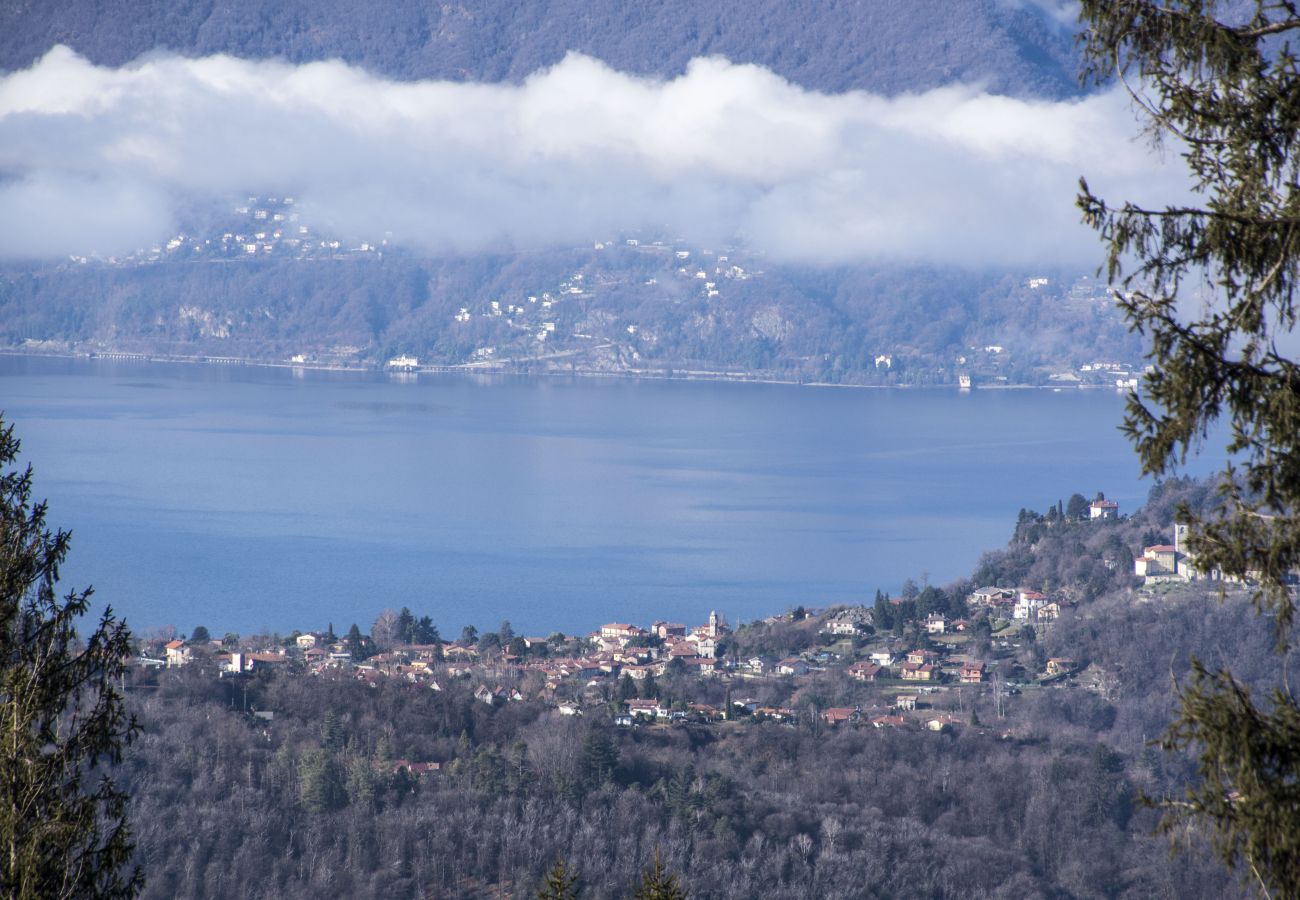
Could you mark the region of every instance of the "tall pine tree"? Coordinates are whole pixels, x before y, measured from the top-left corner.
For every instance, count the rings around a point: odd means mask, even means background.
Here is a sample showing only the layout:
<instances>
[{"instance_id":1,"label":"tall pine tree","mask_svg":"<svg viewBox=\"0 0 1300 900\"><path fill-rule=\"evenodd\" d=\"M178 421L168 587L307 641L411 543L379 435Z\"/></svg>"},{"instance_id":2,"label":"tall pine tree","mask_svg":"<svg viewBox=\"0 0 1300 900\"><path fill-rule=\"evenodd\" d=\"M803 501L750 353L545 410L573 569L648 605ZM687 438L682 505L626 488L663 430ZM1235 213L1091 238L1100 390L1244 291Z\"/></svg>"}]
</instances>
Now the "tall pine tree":
<instances>
[{"instance_id":1,"label":"tall pine tree","mask_svg":"<svg viewBox=\"0 0 1300 900\"><path fill-rule=\"evenodd\" d=\"M1081 0L1086 77L1099 82L1114 78L1130 92L1154 140L1176 145L1191 176L1194 200L1167 206L1107 203L1082 182L1079 206L1106 246L1109 276L1131 328L1149 337L1152 369L1128 403L1125 425L1147 475L1163 476L1199 448L1217 421L1228 425L1231 466L1223 472L1218 507L1202 518L1181 507L1178 518L1192 526L1188 546L1202 572L1217 570L1255 583L1255 604L1274 620L1280 688L1261 701L1227 671L1196 662L1165 744L1173 752L1196 752L1200 777L1183 798L1167 798L1165 826L1177 830L1188 816L1212 824L1224 858L1241 863L1267 895L1300 897L1300 705L1285 683L1284 656L1295 640L1296 600L1290 581L1300 562L1300 363L1293 358L1300 268L1300 64L1293 44L1300 35L1300 10L1292 0L1225 3L1214 0Z\"/></svg>"},{"instance_id":2,"label":"tall pine tree","mask_svg":"<svg viewBox=\"0 0 1300 900\"><path fill-rule=\"evenodd\" d=\"M0 421L0 895L16 898L90 897L115 898L135 896L144 884L141 873L131 865L132 846L126 816L127 796L114 785L109 772L137 731L117 687L131 651L129 632L107 607L84 640L75 631L81 617L90 612L91 588L58 595L59 570L69 550L70 533L45 526L46 504L31 502L32 471L14 468L20 447L12 428Z\"/></svg>"}]
</instances>

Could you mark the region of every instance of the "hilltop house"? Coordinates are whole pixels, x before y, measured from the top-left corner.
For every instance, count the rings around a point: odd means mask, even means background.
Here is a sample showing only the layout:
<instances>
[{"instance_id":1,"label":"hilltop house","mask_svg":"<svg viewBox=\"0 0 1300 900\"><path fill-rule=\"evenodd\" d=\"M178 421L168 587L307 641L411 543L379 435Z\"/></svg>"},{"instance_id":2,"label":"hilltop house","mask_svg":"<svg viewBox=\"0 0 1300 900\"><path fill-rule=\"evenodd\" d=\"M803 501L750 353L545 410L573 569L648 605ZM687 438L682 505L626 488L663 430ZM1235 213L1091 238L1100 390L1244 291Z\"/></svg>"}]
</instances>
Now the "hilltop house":
<instances>
[{"instance_id":1,"label":"hilltop house","mask_svg":"<svg viewBox=\"0 0 1300 900\"><path fill-rule=\"evenodd\" d=\"M1114 519L1118 517L1119 508L1119 504L1114 501L1103 499L1099 499L1093 501L1089 506L1089 516L1090 520L1103 519Z\"/></svg>"}]
</instances>

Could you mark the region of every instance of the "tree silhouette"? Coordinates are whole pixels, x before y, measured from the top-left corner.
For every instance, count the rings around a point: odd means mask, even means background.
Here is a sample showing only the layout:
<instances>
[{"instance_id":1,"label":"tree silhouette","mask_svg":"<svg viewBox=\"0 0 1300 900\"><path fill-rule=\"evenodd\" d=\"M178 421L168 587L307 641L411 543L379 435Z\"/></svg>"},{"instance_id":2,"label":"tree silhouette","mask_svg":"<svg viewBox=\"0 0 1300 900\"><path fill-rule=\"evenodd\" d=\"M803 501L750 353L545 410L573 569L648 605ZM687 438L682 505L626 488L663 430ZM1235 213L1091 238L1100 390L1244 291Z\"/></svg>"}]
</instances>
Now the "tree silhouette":
<instances>
[{"instance_id":1,"label":"tree silhouette","mask_svg":"<svg viewBox=\"0 0 1300 900\"><path fill-rule=\"evenodd\" d=\"M678 877L667 871L661 852L657 850L651 866L645 870L634 894L634 900L686 900L687 894L681 886Z\"/></svg>"},{"instance_id":2,"label":"tree silhouette","mask_svg":"<svg viewBox=\"0 0 1300 900\"><path fill-rule=\"evenodd\" d=\"M538 900L577 900L579 879L567 866L565 861L561 856L547 873L542 886L537 893Z\"/></svg>"},{"instance_id":3,"label":"tree silhouette","mask_svg":"<svg viewBox=\"0 0 1300 900\"><path fill-rule=\"evenodd\" d=\"M140 870L131 866L132 844L126 817L127 796L115 786L106 769L118 762L137 729L114 685L123 677L131 650L128 628L106 607L92 633L81 639L75 630L79 619L90 612L91 588L57 595L58 572L69 550L70 533L45 527L46 504L31 502L32 471L13 469L21 444L0 419L0 737L0 895L17 898L78 897L130 898L144 886Z\"/></svg>"}]
</instances>

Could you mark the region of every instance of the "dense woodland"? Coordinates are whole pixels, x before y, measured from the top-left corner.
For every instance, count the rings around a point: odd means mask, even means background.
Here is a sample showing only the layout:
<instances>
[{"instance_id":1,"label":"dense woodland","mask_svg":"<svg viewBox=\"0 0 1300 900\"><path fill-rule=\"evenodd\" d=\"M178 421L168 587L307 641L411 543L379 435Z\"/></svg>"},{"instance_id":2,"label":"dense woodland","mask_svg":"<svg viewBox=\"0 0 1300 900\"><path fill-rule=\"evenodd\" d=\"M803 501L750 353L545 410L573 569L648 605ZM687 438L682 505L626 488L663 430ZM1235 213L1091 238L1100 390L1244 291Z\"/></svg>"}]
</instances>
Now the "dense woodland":
<instances>
[{"instance_id":1,"label":"dense woodland","mask_svg":"<svg viewBox=\"0 0 1300 900\"><path fill-rule=\"evenodd\" d=\"M1208 853L1203 835L1183 829L1171 838L1153 834L1159 815L1142 798L1177 795L1192 771L1189 758L1165 754L1154 744L1170 718L1174 679L1185 676L1188 656L1232 660L1238 676L1258 689L1277 681L1269 631L1240 591L1222 599L1212 583L1136 592L1126 571L1100 586L1085 566L1077 605L1038 637L1027 628L1015 651L1031 672L1050 656L1071 656L1094 675L1005 692L990 685L933 696L960 724L936 733L822 723L818 708L874 704L877 690L832 667L808 678L729 683L670 674L650 690L724 706L738 694L802 711L796 726L742 716L735 721L617 728L610 715L620 684L578 718L531 700L492 706L474 699L471 682L447 681L441 691L392 679L370 685L349 676L279 674L221 680L199 666L139 675L127 688L144 730L125 767L139 852L149 878L145 896L532 896L547 869L561 856L579 873L584 897L626 897L657 850L694 897L1245 897L1251 891ZM1175 481L1154 489L1147 509L1122 522L1099 524L1025 511L1007 550L987 555L981 569L1072 578L1066 559L1107 554L1115 536L1125 545L1167 528L1175 501L1205 502L1205 486ZM740 629L726 653L795 652L818 638L812 614ZM916 590L919 603L961 604L969 583ZM412 776L410 763L439 762L436 770Z\"/></svg>"},{"instance_id":2,"label":"dense woodland","mask_svg":"<svg viewBox=\"0 0 1300 900\"><path fill-rule=\"evenodd\" d=\"M982 84L999 93L1057 98L1077 93L1074 49L1068 23L1053 18L1035 3L1000 0L891 0L887 2L783 2L776 0L635 3L624 0L545 0L525 4L401 2L362 4L325 0L185 0L181 2L84 0L40 5L22 1L0 4L0 69L25 68L56 43L64 43L98 63L118 66L152 50L167 49L194 55L221 53L254 58L283 58L293 62L339 58L392 77L490 81L519 80L577 50L625 71L658 76L675 76L697 55L722 55L736 62L761 64L807 88L832 91L863 88L886 93L921 90L960 80Z\"/></svg>"}]
</instances>

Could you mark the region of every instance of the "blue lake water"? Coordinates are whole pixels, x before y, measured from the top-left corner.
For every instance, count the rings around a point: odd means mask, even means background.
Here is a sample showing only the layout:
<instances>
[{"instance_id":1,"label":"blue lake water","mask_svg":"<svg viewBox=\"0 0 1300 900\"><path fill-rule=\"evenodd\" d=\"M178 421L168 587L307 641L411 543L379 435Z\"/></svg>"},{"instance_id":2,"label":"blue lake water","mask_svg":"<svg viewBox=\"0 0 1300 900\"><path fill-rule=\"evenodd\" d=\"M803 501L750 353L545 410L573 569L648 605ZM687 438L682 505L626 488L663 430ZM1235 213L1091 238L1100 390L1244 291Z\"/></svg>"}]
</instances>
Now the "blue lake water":
<instances>
[{"instance_id":1,"label":"blue lake water","mask_svg":"<svg viewBox=\"0 0 1300 900\"><path fill-rule=\"evenodd\" d=\"M0 357L0 404L36 471L37 494L50 500L50 523L75 531L64 586L90 584L140 631L170 623L185 633L202 623L215 633L367 626L383 608L409 606L455 637L464 623L493 628L507 618L518 632L586 631L608 620L700 622L715 608L732 620L756 618L794 606L870 601L877 587L893 591L908 577L940 583L969 573L983 551L1005 545L1018 511L1101 490L1130 512L1147 496L1134 456L1117 427L1124 400L1102 391L859 390L699 382L422 376L413 384L367 375L252 368L69 361Z\"/></svg>"}]
</instances>

